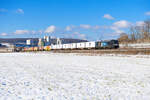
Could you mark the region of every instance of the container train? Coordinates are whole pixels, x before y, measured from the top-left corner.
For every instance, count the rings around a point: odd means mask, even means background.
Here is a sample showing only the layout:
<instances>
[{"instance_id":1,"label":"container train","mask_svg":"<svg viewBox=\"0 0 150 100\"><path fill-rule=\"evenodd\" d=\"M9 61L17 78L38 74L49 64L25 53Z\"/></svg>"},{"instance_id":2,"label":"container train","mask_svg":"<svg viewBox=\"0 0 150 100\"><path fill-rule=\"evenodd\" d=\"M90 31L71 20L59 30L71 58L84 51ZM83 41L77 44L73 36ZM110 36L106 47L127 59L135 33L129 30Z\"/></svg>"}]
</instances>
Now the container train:
<instances>
[{"instance_id":1,"label":"container train","mask_svg":"<svg viewBox=\"0 0 150 100\"><path fill-rule=\"evenodd\" d=\"M58 50L74 50L81 49L79 50L86 49L115 49L119 48L119 44L118 40L108 40L106 41L97 41L85 42L75 43L61 44L57 44L53 45L53 44L51 45L39 47L37 46L31 47L33 46L29 47L25 47L24 46L23 51L43 51Z\"/></svg>"},{"instance_id":2,"label":"container train","mask_svg":"<svg viewBox=\"0 0 150 100\"><path fill-rule=\"evenodd\" d=\"M119 48L119 45L118 40L110 40L108 41L98 41L94 42L96 41L86 42L75 43L63 44L51 45L51 50L59 50L63 49L61 50L70 49L108 49Z\"/></svg>"}]
</instances>

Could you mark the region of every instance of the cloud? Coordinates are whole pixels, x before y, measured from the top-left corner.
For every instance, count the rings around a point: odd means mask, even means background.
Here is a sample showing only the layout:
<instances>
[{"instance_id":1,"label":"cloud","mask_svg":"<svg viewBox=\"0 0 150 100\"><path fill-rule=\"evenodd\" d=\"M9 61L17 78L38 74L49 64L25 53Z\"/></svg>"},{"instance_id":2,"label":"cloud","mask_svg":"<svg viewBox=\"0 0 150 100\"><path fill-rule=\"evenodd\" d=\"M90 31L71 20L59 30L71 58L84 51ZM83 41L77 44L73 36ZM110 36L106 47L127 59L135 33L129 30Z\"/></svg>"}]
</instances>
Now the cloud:
<instances>
[{"instance_id":1,"label":"cloud","mask_svg":"<svg viewBox=\"0 0 150 100\"><path fill-rule=\"evenodd\" d=\"M13 33L16 34L26 34L30 32L27 30L17 30Z\"/></svg>"},{"instance_id":2,"label":"cloud","mask_svg":"<svg viewBox=\"0 0 150 100\"><path fill-rule=\"evenodd\" d=\"M112 33L119 34L123 33L125 32L117 27L111 26L113 27L109 27L115 32Z\"/></svg>"},{"instance_id":3,"label":"cloud","mask_svg":"<svg viewBox=\"0 0 150 100\"><path fill-rule=\"evenodd\" d=\"M45 31L45 33L51 33L55 32L56 28L54 25L52 25L48 27Z\"/></svg>"},{"instance_id":4,"label":"cloud","mask_svg":"<svg viewBox=\"0 0 150 100\"><path fill-rule=\"evenodd\" d=\"M38 33L42 34L44 32L41 30L39 30Z\"/></svg>"},{"instance_id":5,"label":"cloud","mask_svg":"<svg viewBox=\"0 0 150 100\"><path fill-rule=\"evenodd\" d=\"M74 29L80 28L74 25L69 25L71 26L66 26L65 31L72 31Z\"/></svg>"},{"instance_id":6,"label":"cloud","mask_svg":"<svg viewBox=\"0 0 150 100\"><path fill-rule=\"evenodd\" d=\"M3 36L7 36L7 33L1 33L0 35Z\"/></svg>"},{"instance_id":7,"label":"cloud","mask_svg":"<svg viewBox=\"0 0 150 100\"><path fill-rule=\"evenodd\" d=\"M97 26L92 26L91 25L92 29L96 30L101 29L109 29L111 27L107 26L103 26L95 25Z\"/></svg>"},{"instance_id":8,"label":"cloud","mask_svg":"<svg viewBox=\"0 0 150 100\"><path fill-rule=\"evenodd\" d=\"M86 38L85 34L82 34L78 32L74 32L72 35L72 36L77 38L80 39L86 39Z\"/></svg>"},{"instance_id":9,"label":"cloud","mask_svg":"<svg viewBox=\"0 0 150 100\"><path fill-rule=\"evenodd\" d=\"M103 18L110 19L108 20L113 20L115 18L113 17L109 14L104 14Z\"/></svg>"},{"instance_id":10,"label":"cloud","mask_svg":"<svg viewBox=\"0 0 150 100\"><path fill-rule=\"evenodd\" d=\"M109 27L107 26L101 26L97 25L93 26L86 24L81 24L80 26L76 26L72 25L68 26L65 27L65 31L80 31L82 29L94 30L95 31L99 29L105 29Z\"/></svg>"},{"instance_id":11,"label":"cloud","mask_svg":"<svg viewBox=\"0 0 150 100\"><path fill-rule=\"evenodd\" d=\"M150 16L150 11L148 12L146 12L145 15Z\"/></svg>"},{"instance_id":12,"label":"cloud","mask_svg":"<svg viewBox=\"0 0 150 100\"><path fill-rule=\"evenodd\" d=\"M86 39L86 35L84 34L78 34L78 38L81 39L87 40Z\"/></svg>"},{"instance_id":13,"label":"cloud","mask_svg":"<svg viewBox=\"0 0 150 100\"><path fill-rule=\"evenodd\" d=\"M86 24L82 24L81 23L80 28L86 29L90 29L91 27L91 26Z\"/></svg>"},{"instance_id":14,"label":"cloud","mask_svg":"<svg viewBox=\"0 0 150 100\"><path fill-rule=\"evenodd\" d=\"M16 10L16 13L23 14L24 14L24 13L23 9L20 9L20 8Z\"/></svg>"},{"instance_id":15,"label":"cloud","mask_svg":"<svg viewBox=\"0 0 150 100\"><path fill-rule=\"evenodd\" d=\"M64 36L66 38L73 38L82 39L86 39L86 35L84 34L82 34L78 32L72 32L70 33L65 33Z\"/></svg>"},{"instance_id":16,"label":"cloud","mask_svg":"<svg viewBox=\"0 0 150 100\"><path fill-rule=\"evenodd\" d=\"M144 26L145 22L143 21L137 21L136 24L136 26Z\"/></svg>"},{"instance_id":17,"label":"cloud","mask_svg":"<svg viewBox=\"0 0 150 100\"><path fill-rule=\"evenodd\" d=\"M113 27L122 28L128 28L131 24L131 23L125 20L120 20L122 21L118 21L114 23L113 22Z\"/></svg>"},{"instance_id":18,"label":"cloud","mask_svg":"<svg viewBox=\"0 0 150 100\"><path fill-rule=\"evenodd\" d=\"M94 28L92 29L96 29L95 30L102 28L101 27L97 25L92 27Z\"/></svg>"},{"instance_id":19,"label":"cloud","mask_svg":"<svg viewBox=\"0 0 150 100\"><path fill-rule=\"evenodd\" d=\"M131 23L125 20L122 20L118 21L114 23L110 26L108 27L107 25L106 28L107 30L111 30L111 32L112 30L111 35L116 36L117 36L125 32L124 29L128 28L131 24Z\"/></svg>"},{"instance_id":20,"label":"cloud","mask_svg":"<svg viewBox=\"0 0 150 100\"><path fill-rule=\"evenodd\" d=\"M2 8L0 8L0 12L7 12L9 10Z\"/></svg>"},{"instance_id":21,"label":"cloud","mask_svg":"<svg viewBox=\"0 0 150 100\"><path fill-rule=\"evenodd\" d=\"M34 34L37 32L33 30L32 29L31 33Z\"/></svg>"},{"instance_id":22,"label":"cloud","mask_svg":"<svg viewBox=\"0 0 150 100\"><path fill-rule=\"evenodd\" d=\"M13 33L17 35L26 34L32 34L41 33L39 31L31 30L17 30Z\"/></svg>"},{"instance_id":23,"label":"cloud","mask_svg":"<svg viewBox=\"0 0 150 100\"><path fill-rule=\"evenodd\" d=\"M72 30L71 26L66 26L66 30L65 28L66 31L71 31Z\"/></svg>"}]
</instances>

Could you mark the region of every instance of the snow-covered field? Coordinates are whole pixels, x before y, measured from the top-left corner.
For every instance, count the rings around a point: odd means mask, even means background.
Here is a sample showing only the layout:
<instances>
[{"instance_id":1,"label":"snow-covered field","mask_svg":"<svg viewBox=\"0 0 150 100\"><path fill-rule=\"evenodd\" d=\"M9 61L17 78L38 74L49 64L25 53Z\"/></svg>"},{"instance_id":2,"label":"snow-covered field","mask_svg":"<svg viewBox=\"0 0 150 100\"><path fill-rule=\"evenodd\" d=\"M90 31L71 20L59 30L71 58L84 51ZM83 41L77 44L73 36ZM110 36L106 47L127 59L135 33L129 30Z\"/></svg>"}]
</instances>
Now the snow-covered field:
<instances>
[{"instance_id":1,"label":"snow-covered field","mask_svg":"<svg viewBox=\"0 0 150 100\"><path fill-rule=\"evenodd\" d=\"M144 58L133 56L129 57L121 56L110 56L106 55L100 56L89 56L70 54L63 54L41 53L0 53L0 100L150 100L150 58Z\"/></svg>"}]
</instances>

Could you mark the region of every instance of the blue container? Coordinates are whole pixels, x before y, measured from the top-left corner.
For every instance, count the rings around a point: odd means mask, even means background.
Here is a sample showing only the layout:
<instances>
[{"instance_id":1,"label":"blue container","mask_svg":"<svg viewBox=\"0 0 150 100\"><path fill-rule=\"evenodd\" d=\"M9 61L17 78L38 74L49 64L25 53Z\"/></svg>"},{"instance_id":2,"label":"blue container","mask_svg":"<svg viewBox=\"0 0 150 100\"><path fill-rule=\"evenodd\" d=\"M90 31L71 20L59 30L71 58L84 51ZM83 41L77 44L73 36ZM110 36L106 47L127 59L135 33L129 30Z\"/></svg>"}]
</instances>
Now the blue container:
<instances>
[{"instance_id":1,"label":"blue container","mask_svg":"<svg viewBox=\"0 0 150 100\"><path fill-rule=\"evenodd\" d=\"M101 45L101 47L107 47L108 46L108 42L102 42Z\"/></svg>"}]
</instances>

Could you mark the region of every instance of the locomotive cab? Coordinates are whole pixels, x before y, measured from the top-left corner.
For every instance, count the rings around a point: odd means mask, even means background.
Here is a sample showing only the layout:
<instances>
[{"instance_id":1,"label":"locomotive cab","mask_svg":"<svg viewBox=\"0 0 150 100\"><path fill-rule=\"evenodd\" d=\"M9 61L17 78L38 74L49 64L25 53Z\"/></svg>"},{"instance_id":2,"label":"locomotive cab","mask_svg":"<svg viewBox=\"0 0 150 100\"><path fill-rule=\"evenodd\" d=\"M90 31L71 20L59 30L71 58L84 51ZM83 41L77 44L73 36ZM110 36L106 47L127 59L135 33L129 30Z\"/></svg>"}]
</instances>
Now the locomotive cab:
<instances>
[{"instance_id":1,"label":"locomotive cab","mask_svg":"<svg viewBox=\"0 0 150 100\"><path fill-rule=\"evenodd\" d=\"M112 47L113 48L119 48L119 44L118 40L112 40L111 39L110 44Z\"/></svg>"}]
</instances>

